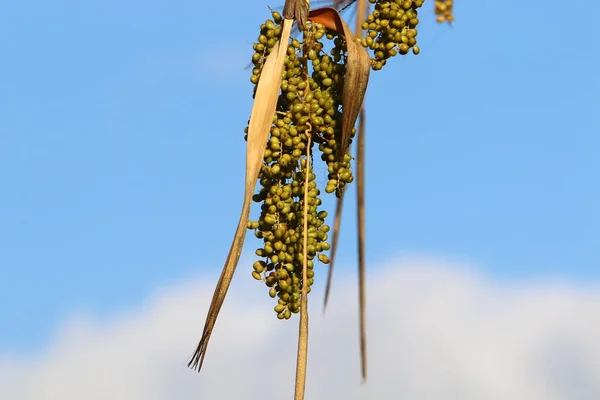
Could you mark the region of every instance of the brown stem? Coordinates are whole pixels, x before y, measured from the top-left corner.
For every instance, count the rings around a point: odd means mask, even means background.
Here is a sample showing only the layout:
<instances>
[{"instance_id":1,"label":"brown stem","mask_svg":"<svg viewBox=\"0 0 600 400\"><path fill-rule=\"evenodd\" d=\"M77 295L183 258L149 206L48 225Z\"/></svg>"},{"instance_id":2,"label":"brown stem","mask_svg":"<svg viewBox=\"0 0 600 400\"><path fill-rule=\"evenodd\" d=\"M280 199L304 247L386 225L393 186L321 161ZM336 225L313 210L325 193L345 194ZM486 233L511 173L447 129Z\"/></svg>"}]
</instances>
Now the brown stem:
<instances>
[{"instance_id":1,"label":"brown stem","mask_svg":"<svg viewBox=\"0 0 600 400\"><path fill-rule=\"evenodd\" d=\"M297 359L296 372L295 393L294 400L304 400L308 346L308 298L307 267L308 255L307 249L308 245L308 207L309 179L311 172L310 157L311 133L309 128L306 132L308 138L306 152L305 179L304 186L303 213L303 266L301 303L299 329Z\"/></svg>"},{"instance_id":2,"label":"brown stem","mask_svg":"<svg viewBox=\"0 0 600 400\"><path fill-rule=\"evenodd\" d=\"M364 155L365 151L365 123L366 113L363 99L359 120L359 124L357 146L357 212L358 236L358 266L359 288L359 320L360 342L361 366L361 374L364 382L367 375L366 336L365 296L366 298L365 267L365 197L364 195L365 189L364 173L365 163ZM358 7L356 19L355 31L356 37L362 37L362 20L364 22L367 5L365 0L358 0Z\"/></svg>"}]
</instances>

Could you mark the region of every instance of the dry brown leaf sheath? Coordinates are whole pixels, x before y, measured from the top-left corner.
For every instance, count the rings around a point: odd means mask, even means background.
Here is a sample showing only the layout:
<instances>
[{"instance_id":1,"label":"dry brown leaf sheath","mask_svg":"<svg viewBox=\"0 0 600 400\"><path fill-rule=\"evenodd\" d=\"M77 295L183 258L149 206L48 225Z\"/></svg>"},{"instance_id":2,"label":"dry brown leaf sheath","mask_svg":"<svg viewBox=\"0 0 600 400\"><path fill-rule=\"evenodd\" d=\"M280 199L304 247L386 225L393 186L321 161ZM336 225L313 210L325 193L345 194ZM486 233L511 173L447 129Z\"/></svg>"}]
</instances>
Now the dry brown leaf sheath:
<instances>
[{"instance_id":1,"label":"dry brown leaf sheath","mask_svg":"<svg viewBox=\"0 0 600 400\"><path fill-rule=\"evenodd\" d=\"M324 312L327 306L330 293L333 274L339 239L343 201L345 190L343 190L336 202L336 208L334 220L333 232L331 250L331 262L329 266L324 298ZM347 132L347 125L353 127L356 121L356 117L361 110L364 100L364 96L368 82L368 70L364 79L364 87L359 94L362 98L353 100L360 102L357 112L355 103L347 107L352 109L350 113L344 114L344 123L342 131ZM367 4L364 0L360 0L358 7L356 31L357 36L361 30L360 25L364 19L364 15L367 8ZM334 0L334 5L339 9L347 7L355 1L344 0ZM339 147L338 150L345 149L349 146L349 134L347 134L346 141L348 142ZM354 79L356 79L356 74L349 76L347 81L351 84ZM344 92L348 97L352 95L351 91ZM348 99L345 104L352 103ZM362 134L359 129L358 135ZM338 152L338 158L340 157L339 150ZM369 60L367 53L367 62Z\"/></svg>"},{"instance_id":2,"label":"dry brown leaf sheath","mask_svg":"<svg viewBox=\"0 0 600 400\"><path fill-rule=\"evenodd\" d=\"M368 83L370 68L370 57L347 25L336 10L332 8L313 9L309 14L309 19L322 24L331 29L343 34L346 39L348 55L347 59L342 98L342 135L337 155L340 160L348 149L351 137L351 132L361 111ZM366 380L366 348L365 291L364 238L364 144L362 136L364 132L364 112L360 122L358 137L357 177L358 203L358 211L359 247L358 251L359 265L359 319L361 363L361 376ZM331 263L326 284L325 299L325 307L328 300L338 242L344 193L342 192L337 201L334 226ZM364 1L359 1L361 9L357 17L362 19L367 5Z\"/></svg>"},{"instance_id":3,"label":"dry brown leaf sheath","mask_svg":"<svg viewBox=\"0 0 600 400\"><path fill-rule=\"evenodd\" d=\"M309 10L309 0L287 0L284 6L283 13L284 18L287 19L296 20L301 31L306 31L307 25L306 27Z\"/></svg>"},{"instance_id":4,"label":"dry brown leaf sheath","mask_svg":"<svg viewBox=\"0 0 600 400\"><path fill-rule=\"evenodd\" d=\"M220 310L223 303L239 260L245 238L252 197L258 177L277 103L282 77L283 68L293 20L285 18L280 43L271 51L266 60L258 83L248 129L245 189L243 206L234 239L211 301L202 336L197 348L190 361L188 366L199 371L201 369L210 337Z\"/></svg>"},{"instance_id":5,"label":"dry brown leaf sheath","mask_svg":"<svg viewBox=\"0 0 600 400\"><path fill-rule=\"evenodd\" d=\"M356 37L350 28L344 21L336 9L327 7L309 11L309 20L320 23L342 35L346 38L347 49L346 70L344 81L342 99L342 134L340 145L337 149L338 153L338 159L341 159L348 149L351 137L351 132L354 127L361 109L368 83L370 70L370 58L367 52L358 41Z\"/></svg>"}]
</instances>

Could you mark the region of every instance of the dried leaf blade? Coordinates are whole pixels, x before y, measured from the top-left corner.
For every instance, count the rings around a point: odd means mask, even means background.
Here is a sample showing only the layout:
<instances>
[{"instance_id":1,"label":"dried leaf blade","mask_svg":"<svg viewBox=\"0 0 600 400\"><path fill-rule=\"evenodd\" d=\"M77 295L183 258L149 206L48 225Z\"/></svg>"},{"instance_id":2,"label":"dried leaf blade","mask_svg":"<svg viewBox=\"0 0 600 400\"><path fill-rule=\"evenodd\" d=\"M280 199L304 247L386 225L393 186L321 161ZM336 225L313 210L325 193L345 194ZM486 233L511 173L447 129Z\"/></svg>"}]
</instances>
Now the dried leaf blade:
<instances>
[{"instance_id":1,"label":"dried leaf blade","mask_svg":"<svg viewBox=\"0 0 600 400\"><path fill-rule=\"evenodd\" d=\"M248 130L244 200L240 217L231 247L210 304L201 339L187 366L199 371L202 367L208 344L217 318L224 301L240 257L246 233L248 219L252 201L252 197L261 166L268 137L276 107L283 71L283 67L293 21L285 18L284 22L281 40L266 59L257 88L250 119Z\"/></svg>"},{"instance_id":2,"label":"dried leaf blade","mask_svg":"<svg viewBox=\"0 0 600 400\"><path fill-rule=\"evenodd\" d=\"M346 70L344 81L342 99L342 136L337 151L338 159L341 159L348 149L351 138L351 132L355 125L363 103L367 88L370 72L370 57L350 28L341 17L338 11L333 8L326 7L309 11L309 20L322 24L328 28L337 32L345 37L347 47Z\"/></svg>"}]
</instances>

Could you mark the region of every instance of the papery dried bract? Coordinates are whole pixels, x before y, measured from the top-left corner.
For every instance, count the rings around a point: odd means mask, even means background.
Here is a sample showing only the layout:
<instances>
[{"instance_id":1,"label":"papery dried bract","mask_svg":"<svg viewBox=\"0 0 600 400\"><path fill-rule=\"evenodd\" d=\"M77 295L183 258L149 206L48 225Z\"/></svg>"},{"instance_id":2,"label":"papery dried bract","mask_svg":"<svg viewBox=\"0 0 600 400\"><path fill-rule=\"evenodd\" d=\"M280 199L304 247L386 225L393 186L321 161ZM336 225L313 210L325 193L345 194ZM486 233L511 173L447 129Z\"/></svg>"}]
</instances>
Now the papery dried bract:
<instances>
[{"instance_id":1,"label":"papery dried bract","mask_svg":"<svg viewBox=\"0 0 600 400\"><path fill-rule=\"evenodd\" d=\"M319 23L345 37L347 47L346 70L344 81L342 99L342 135L337 156L340 161L347 151L350 143L352 130L355 125L362 106L368 83L370 70L370 58L367 52L358 41L356 37L350 28L344 21L336 9L326 7L309 11L309 20Z\"/></svg>"},{"instance_id":2,"label":"papery dried bract","mask_svg":"<svg viewBox=\"0 0 600 400\"><path fill-rule=\"evenodd\" d=\"M281 39L279 43L269 55L266 60L257 87L248 129L244 201L239 221L233 242L217 285L211 302L200 342L188 365L197 370L201 369L210 337L220 310L225 298L240 257L246 233L248 219L252 202L252 197L256 184L276 108L282 78L283 66L287 50L293 20L285 19Z\"/></svg>"},{"instance_id":3,"label":"papery dried bract","mask_svg":"<svg viewBox=\"0 0 600 400\"><path fill-rule=\"evenodd\" d=\"M309 0L286 0L283 11L284 18L294 20L297 22L298 26L301 31L305 31L307 27L306 27L309 8L310 3Z\"/></svg>"}]
</instances>

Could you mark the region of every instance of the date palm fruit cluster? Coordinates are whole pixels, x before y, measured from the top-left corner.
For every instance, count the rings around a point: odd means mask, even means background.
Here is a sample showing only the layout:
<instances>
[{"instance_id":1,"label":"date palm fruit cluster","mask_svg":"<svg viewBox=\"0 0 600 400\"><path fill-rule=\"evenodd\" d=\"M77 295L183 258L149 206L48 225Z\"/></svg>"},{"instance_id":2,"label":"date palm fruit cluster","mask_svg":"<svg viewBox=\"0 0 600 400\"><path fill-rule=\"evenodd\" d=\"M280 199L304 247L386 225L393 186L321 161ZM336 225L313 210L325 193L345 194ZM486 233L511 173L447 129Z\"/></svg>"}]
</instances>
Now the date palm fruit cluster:
<instances>
[{"instance_id":1,"label":"date palm fruit cluster","mask_svg":"<svg viewBox=\"0 0 600 400\"><path fill-rule=\"evenodd\" d=\"M362 28L366 33L366 37L361 40L361 44L373 52L372 63L373 70L380 70L386 63L387 59L398 54L405 55L411 50L415 55L420 53L416 37L418 33L416 28L419 22L417 9L421 7L424 0L368 0L375 6L362 24Z\"/></svg>"},{"instance_id":2,"label":"date palm fruit cluster","mask_svg":"<svg viewBox=\"0 0 600 400\"><path fill-rule=\"evenodd\" d=\"M264 244L255 251L259 259L253 265L252 275L255 279L263 281L269 289L270 297L279 299L274 309L279 319L289 319L292 314L300 312L302 287L306 284L308 292L314 281L314 267L316 259L327 265L331 260L323 253L331 248L327 241L330 228L325 222L327 212L318 208L322 205L321 192L317 186L317 177L311 168L313 143L317 144L328 171L328 180L324 190L339 196L343 187L354 179L349 165L352 157L344 151L342 159L338 159L337 146L341 138L342 115L341 110L342 92L345 70L346 45L344 39L318 23L310 23L302 41L293 39L287 48L280 94L259 176L260 189L253 197L253 201L262 205L258 220L248 222L247 226ZM250 80L256 87L266 58L279 39L282 29L282 16L277 12L272 12L272 18L263 23L254 50L252 61L254 66ZM308 209L307 276L302 276L304 256L303 240L304 232L304 211L305 179L308 174ZM333 43L329 50L324 48L324 38ZM307 150L311 152L307 161Z\"/></svg>"},{"instance_id":3,"label":"date palm fruit cluster","mask_svg":"<svg viewBox=\"0 0 600 400\"><path fill-rule=\"evenodd\" d=\"M435 0L435 7L436 21L439 23L447 22L451 22L454 20L453 9L453 0Z\"/></svg>"}]
</instances>

